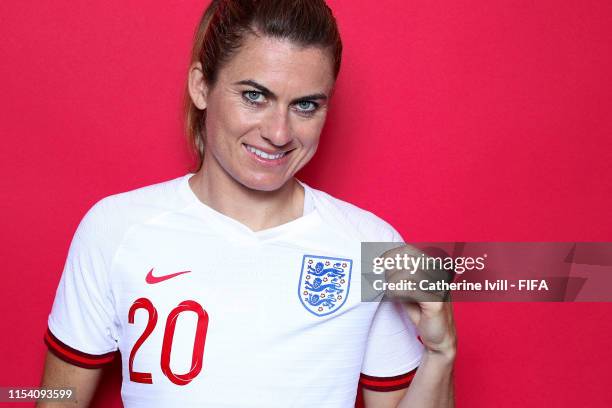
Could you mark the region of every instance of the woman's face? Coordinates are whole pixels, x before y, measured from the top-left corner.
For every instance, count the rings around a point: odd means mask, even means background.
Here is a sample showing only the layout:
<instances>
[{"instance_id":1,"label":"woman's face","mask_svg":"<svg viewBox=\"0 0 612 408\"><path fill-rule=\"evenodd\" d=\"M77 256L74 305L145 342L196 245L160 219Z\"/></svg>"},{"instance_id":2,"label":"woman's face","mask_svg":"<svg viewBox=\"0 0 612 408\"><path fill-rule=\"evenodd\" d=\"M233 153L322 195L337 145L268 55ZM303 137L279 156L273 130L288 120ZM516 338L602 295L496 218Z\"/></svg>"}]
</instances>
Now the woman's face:
<instances>
[{"instance_id":1,"label":"woman's face","mask_svg":"<svg viewBox=\"0 0 612 408\"><path fill-rule=\"evenodd\" d=\"M280 40L264 36L248 35L239 51L220 69L214 87L203 86L206 112L206 142L204 163L205 171L214 165L236 181L249 188L257 190L272 191L281 187L312 158L317 148L320 136L326 117L330 95L334 82L331 56L326 50L315 47L300 47L286 40Z\"/></svg>"}]
</instances>

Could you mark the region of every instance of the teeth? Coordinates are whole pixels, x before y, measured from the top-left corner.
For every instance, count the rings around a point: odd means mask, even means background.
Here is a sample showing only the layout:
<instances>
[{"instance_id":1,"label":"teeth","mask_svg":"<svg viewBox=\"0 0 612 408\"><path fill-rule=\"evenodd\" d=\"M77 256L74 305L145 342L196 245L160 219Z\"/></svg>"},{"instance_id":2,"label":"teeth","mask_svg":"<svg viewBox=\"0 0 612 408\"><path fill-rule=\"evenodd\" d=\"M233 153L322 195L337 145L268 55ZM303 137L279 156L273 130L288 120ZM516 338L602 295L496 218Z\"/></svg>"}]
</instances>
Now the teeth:
<instances>
[{"instance_id":1,"label":"teeth","mask_svg":"<svg viewBox=\"0 0 612 408\"><path fill-rule=\"evenodd\" d=\"M284 156L286 153L284 152L277 154L272 155L267 153L248 145L246 145L247 150L255 154L259 157L269 160L275 160L280 158Z\"/></svg>"}]
</instances>

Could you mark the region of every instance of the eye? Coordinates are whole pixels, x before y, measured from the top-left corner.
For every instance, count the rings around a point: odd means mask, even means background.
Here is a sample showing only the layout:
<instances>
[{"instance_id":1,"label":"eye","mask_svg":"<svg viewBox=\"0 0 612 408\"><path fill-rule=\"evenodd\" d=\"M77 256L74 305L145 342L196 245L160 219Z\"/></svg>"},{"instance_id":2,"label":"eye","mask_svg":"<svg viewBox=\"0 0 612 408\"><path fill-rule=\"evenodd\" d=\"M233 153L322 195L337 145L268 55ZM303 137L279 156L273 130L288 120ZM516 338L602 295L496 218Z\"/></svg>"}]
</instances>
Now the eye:
<instances>
[{"instance_id":1,"label":"eye","mask_svg":"<svg viewBox=\"0 0 612 408\"><path fill-rule=\"evenodd\" d=\"M249 90L242 93L243 98L248 102L251 103L255 104L262 103L264 99L264 97L262 93L258 91Z\"/></svg>"},{"instance_id":2,"label":"eye","mask_svg":"<svg viewBox=\"0 0 612 408\"><path fill-rule=\"evenodd\" d=\"M302 113L313 113L318 108L318 104L314 102L310 101L300 101L295 104L295 105L298 111Z\"/></svg>"}]
</instances>

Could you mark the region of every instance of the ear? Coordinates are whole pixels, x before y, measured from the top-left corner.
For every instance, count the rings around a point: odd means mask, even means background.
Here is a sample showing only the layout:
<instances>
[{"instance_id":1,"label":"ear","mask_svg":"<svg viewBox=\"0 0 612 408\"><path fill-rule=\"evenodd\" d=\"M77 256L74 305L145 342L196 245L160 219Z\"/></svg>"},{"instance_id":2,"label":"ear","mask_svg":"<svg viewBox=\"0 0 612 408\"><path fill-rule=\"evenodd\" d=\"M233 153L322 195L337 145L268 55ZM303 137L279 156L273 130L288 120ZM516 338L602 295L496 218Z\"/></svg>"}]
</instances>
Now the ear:
<instances>
[{"instance_id":1,"label":"ear","mask_svg":"<svg viewBox=\"0 0 612 408\"><path fill-rule=\"evenodd\" d=\"M198 108L202 110L206 109L207 105L208 86L207 85L204 76L201 63L197 62L192 64L189 71L189 79L188 81L189 93L194 104Z\"/></svg>"}]
</instances>

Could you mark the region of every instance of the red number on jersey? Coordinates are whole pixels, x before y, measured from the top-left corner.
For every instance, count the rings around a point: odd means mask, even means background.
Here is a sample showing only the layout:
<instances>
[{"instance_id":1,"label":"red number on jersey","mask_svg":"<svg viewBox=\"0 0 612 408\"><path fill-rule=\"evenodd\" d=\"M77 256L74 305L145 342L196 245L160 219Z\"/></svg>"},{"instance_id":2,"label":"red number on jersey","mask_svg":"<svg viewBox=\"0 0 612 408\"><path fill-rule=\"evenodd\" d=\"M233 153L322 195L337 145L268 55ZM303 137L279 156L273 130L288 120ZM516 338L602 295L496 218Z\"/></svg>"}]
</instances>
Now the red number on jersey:
<instances>
[{"instance_id":1,"label":"red number on jersey","mask_svg":"<svg viewBox=\"0 0 612 408\"><path fill-rule=\"evenodd\" d=\"M175 384L180 385L188 384L201 371L202 365L204 347L209 318L207 313L203 309L200 304L191 300L184 301L171 311L167 319L162 348L161 363L162 372ZM185 311L194 311L198 316L196 333L192 357L191 369L186 374L176 374L171 371L170 362L171 350L176 322L178 315Z\"/></svg>"},{"instance_id":2,"label":"red number on jersey","mask_svg":"<svg viewBox=\"0 0 612 408\"><path fill-rule=\"evenodd\" d=\"M140 308L147 310L148 314L148 321L145 330L136 342L129 356L129 366L130 380L135 382L142 383L152 384L152 377L151 373L137 372L133 371L133 362L137 351L154 329L157 322L157 311L149 299L145 298L138 298L132 305L129 311L128 320L130 324L134 324L134 319L135 311Z\"/></svg>"},{"instance_id":3,"label":"red number on jersey","mask_svg":"<svg viewBox=\"0 0 612 408\"><path fill-rule=\"evenodd\" d=\"M192 381L200 372L202 368L203 356L205 342L209 318L207 313L200 304L192 300L187 300L182 302L169 313L167 320L163 338L161 358L161 369L171 382L178 385L185 385ZM186 311L192 311L196 313L198 317L190 370L184 374L177 374L173 373L170 367L170 361L173 338L177 319L180 314ZM133 324L135 311L141 307L148 311L149 317L145 330L136 342L130 354L129 361L129 366L130 380L136 382L149 384L153 383L151 373L133 372L133 363L136 352L155 328L157 321L157 312L151 301L146 298L139 298L134 302L129 311L128 319L129 323Z\"/></svg>"}]
</instances>

